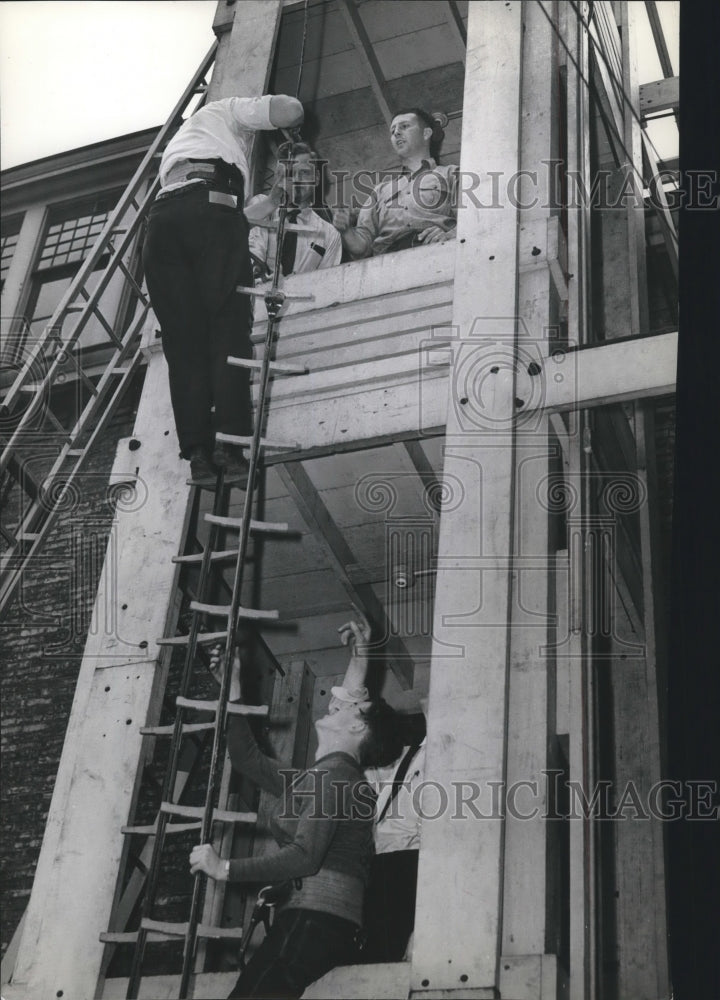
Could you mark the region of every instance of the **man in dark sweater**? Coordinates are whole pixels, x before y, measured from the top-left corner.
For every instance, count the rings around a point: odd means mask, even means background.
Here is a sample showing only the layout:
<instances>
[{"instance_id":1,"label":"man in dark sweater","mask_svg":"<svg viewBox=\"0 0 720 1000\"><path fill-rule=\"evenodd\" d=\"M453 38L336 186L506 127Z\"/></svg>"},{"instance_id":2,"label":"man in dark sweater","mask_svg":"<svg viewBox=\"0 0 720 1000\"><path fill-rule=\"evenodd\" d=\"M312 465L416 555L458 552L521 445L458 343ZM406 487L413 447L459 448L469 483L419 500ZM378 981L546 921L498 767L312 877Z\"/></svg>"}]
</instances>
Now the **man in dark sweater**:
<instances>
[{"instance_id":1,"label":"man in dark sweater","mask_svg":"<svg viewBox=\"0 0 720 1000\"><path fill-rule=\"evenodd\" d=\"M256 858L223 860L208 843L194 848L190 856L191 872L202 871L214 879L238 882L290 882L287 899L278 911L270 932L248 964L229 997L300 997L308 985L336 966L357 961L364 895L373 851L373 824L375 797L364 776L364 767L385 765L397 757L400 750L395 714L383 701L366 700L360 703L334 705L315 724L319 744L313 766L301 772L286 768L260 751L244 716L229 715L227 745L233 767L256 782L260 788L279 798L269 824L279 850ZM233 666L234 675L239 675L240 661L236 655ZM235 677L230 696L238 694Z\"/></svg>"}]
</instances>

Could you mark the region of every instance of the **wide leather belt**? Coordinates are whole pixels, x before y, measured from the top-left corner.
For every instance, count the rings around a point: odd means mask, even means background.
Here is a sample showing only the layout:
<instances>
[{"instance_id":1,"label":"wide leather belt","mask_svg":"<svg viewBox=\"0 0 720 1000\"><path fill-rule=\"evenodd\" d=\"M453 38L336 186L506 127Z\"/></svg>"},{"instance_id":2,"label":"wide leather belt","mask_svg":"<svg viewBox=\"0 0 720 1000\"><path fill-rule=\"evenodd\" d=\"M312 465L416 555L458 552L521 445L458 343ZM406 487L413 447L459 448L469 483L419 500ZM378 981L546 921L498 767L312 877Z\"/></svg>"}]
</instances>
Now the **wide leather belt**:
<instances>
[{"instance_id":1,"label":"wide leather belt","mask_svg":"<svg viewBox=\"0 0 720 1000\"><path fill-rule=\"evenodd\" d=\"M186 181L200 179L212 181L217 179L217 164L210 162L205 162L183 161L172 167L165 178L165 184L169 186L175 184L182 183Z\"/></svg>"}]
</instances>

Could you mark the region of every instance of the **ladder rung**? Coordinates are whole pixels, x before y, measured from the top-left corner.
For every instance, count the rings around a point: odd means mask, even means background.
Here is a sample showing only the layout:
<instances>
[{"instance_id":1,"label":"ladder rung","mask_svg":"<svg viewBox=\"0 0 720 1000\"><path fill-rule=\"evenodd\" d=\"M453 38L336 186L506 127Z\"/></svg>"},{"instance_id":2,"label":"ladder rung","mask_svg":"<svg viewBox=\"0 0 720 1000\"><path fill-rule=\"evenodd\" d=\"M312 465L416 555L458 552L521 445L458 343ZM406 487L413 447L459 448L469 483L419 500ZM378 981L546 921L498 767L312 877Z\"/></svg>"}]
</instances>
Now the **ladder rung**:
<instances>
[{"instance_id":1,"label":"ladder rung","mask_svg":"<svg viewBox=\"0 0 720 1000\"><path fill-rule=\"evenodd\" d=\"M66 453L67 457L79 457L85 453L85 449L75 448L73 449L68 449Z\"/></svg>"},{"instance_id":2,"label":"ladder rung","mask_svg":"<svg viewBox=\"0 0 720 1000\"><path fill-rule=\"evenodd\" d=\"M216 440L220 442L239 445L245 447L250 447L253 441L252 437L240 436L227 434L223 432L216 432ZM283 443L270 441L261 437L260 442L260 446L270 450L287 451L298 450L301 446L297 443Z\"/></svg>"},{"instance_id":3,"label":"ladder rung","mask_svg":"<svg viewBox=\"0 0 720 1000\"><path fill-rule=\"evenodd\" d=\"M143 929L167 935L169 937L186 937L188 929L188 922L179 923L155 920L148 918L142 918L141 925Z\"/></svg>"},{"instance_id":4,"label":"ladder rung","mask_svg":"<svg viewBox=\"0 0 720 1000\"><path fill-rule=\"evenodd\" d=\"M155 836L157 832L156 825L148 825L146 826L124 826L120 829L122 834L139 834L145 836ZM197 822L187 823L166 824L165 832L169 834L184 832L200 829L202 824Z\"/></svg>"},{"instance_id":5,"label":"ladder rung","mask_svg":"<svg viewBox=\"0 0 720 1000\"><path fill-rule=\"evenodd\" d=\"M16 537L18 541L34 541L40 538L40 534L36 532L28 532L20 531Z\"/></svg>"},{"instance_id":6,"label":"ladder rung","mask_svg":"<svg viewBox=\"0 0 720 1000\"><path fill-rule=\"evenodd\" d=\"M236 702L229 702L226 707L227 714L262 716L267 716L269 712L268 706L259 706L247 705Z\"/></svg>"},{"instance_id":7,"label":"ladder rung","mask_svg":"<svg viewBox=\"0 0 720 1000\"><path fill-rule=\"evenodd\" d=\"M168 725L166 726L148 726L139 728L141 735L170 736L174 735L175 725ZM192 733L214 729L215 724L211 722L197 723L183 724L181 728L182 735L187 735Z\"/></svg>"},{"instance_id":8,"label":"ladder rung","mask_svg":"<svg viewBox=\"0 0 720 1000\"><path fill-rule=\"evenodd\" d=\"M206 700L190 699L180 696L175 699L177 707L194 709L200 711L216 712L218 704L218 700ZM233 702L228 704L227 711L232 714L262 716L266 716L269 710L267 706L261 706L247 705Z\"/></svg>"},{"instance_id":9,"label":"ladder rung","mask_svg":"<svg viewBox=\"0 0 720 1000\"><path fill-rule=\"evenodd\" d=\"M181 556L175 556L171 559L173 563L188 564L196 564L202 562L204 553L200 552ZM237 557L239 549L231 549L211 553L210 558L211 562L229 558L233 558Z\"/></svg>"},{"instance_id":10,"label":"ladder rung","mask_svg":"<svg viewBox=\"0 0 720 1000\"><path fill-rule=\"evenodd\" d=\"M99 936L99 940L104 943L119 944L127 944L136 942L138 936L137 932L102 932Z\"/></svg>"},{"instance_id":11,"label":"ladder rung","mask_svg":"<svg viewBox=\"0 0 720 1000\"><path fill-rule=\"evenodd\" d=\"M130 373L133 369L129 366L117 366L112 369L113 374L118 375L124 375Z\"/></svg>"},{"instance_id":12,"label":"ladder rung","mask_svg":"<svg viewBox=\"0 0 720 1000\"><path fill-rule=\"evenodd\" d=\"M278 374L301 375L309 374L309 369L303 365L295 365L272 361L268 364L271 372L277 372ZM260 369L264 363L262 360L254 359L246 359L229 356L227 359L227 363L232 366Z\"/></svg>"},{"instance_id":13,"label":"ladder rung","mask_svg":"<svg viewBox=\"0 0 720 1000\"><path fill-rule=\"evenodd\" d=\"M227 631L199 633L196 639L197 644L209 644L227 638ZM189 645L190 635L183 635L185 636L164 637L156 640L156 644L160 646L178 646Z\"/></svg>"},{"instance_id":14,"label":"ladder rung","mask_svg":"<svg viewBox=\"0 0 720 1000\"><path fill-rule=\"evenodd\" d=\"M185 806L166 802L161 802L160 811L171 815L203 820L205 811L205 806ZM253 812L242 812L214 809L212 817L213 822L223 822L232 823L236 822L253 823L257 822L257 814Z\"/></svg>"},{"instance_id":15,"label":"ladder rung","mask_svg":"<svg viewBox=\"0 0 720 1000\"><path fill-rule=\"evenodd\" d=\"M199 924L197 928L197 936L203 938L231 939L236 940L241 940L244 932L242 927L218 927L213 925Z\"/></svg>"},{"instance_id":16,"label":"ladder rung","mask_svg":"<svg viewBox=\"0 0 720 1000\"><path fill-rule=\"evenodd\" d=\"M266 522L255 520L250 520L250 530L259 532L282 533L290 531L288 522ZM242 518L222 516L206 513L205 518L206 522L226 527L234 528L238 529L242 527Z\"/></svg>"},{"instance_id":17,"label":"ladder rung","mask_svg":"<svg viewBox=\"0 0 720 1000\"><path fill-rule=\"evenodd\" d=\"M206 604L200 602L192 601L190 604L190 610L206 614L217 616L229 616L231 611L231 605L226 606ZM275 610L262 610L239 607L237 612L239 617L248 619L267 620L277 620L279 617L279 611Z\"/></svg>"},{"instance_id":18,"label":"ladder rung","mask_svg":"<svg viewBox=\"0 0 720 1000\"><path fill-rule=\"evenodd\" d=\"M87 303L80 304L74 304L66 306L65 312L79 312L83 311L86 307Z\"/></svg>"}]
</instances>

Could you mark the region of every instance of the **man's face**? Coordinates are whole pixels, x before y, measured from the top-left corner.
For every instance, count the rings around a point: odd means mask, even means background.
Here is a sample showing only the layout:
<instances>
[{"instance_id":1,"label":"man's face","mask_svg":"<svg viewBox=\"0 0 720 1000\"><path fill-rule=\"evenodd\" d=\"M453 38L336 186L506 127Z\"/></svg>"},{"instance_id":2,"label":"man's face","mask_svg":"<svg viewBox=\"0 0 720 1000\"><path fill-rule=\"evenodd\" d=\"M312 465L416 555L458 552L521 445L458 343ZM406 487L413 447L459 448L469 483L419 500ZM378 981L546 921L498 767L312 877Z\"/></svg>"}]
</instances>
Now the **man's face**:
<instances>
[{"instance_id":1,"label":"man's face","mask_svg":"<svg viewBox=\"0 0 720 1000\"><path fill-rule=\"evenodd\" d=\"M297 156L292 167L292 199L295 204L302 207L311 204L313 199L316 185L316 170L310 154L302 153Z\"/></svg>"},{"instance_id":2,"label":"man's face","mask_svg":"<svg viewBox=\"0 0 720 1000\"><path fill-rule=\"evenodd\" d=\"M359 723L365 725L362 710L367 707L368 703L351 703L332 698L326 715L316 721L315 725L318 730L338 732L347 732L351 726L355 726Z\"/></svg>"},{"instance_id":3,"label":"man's face","mask_svg":"<svg viewBox=\"0 0 720 1000\"><path fill-rule=\"evenodd\" d=\"M432 134L432 130L426 126L412 113L396 115L391 122L390 131L391 144L401 159L407 159L413 156L422 155L428 156L429 150L429 140Z\"/></svg>"}]
</instances>

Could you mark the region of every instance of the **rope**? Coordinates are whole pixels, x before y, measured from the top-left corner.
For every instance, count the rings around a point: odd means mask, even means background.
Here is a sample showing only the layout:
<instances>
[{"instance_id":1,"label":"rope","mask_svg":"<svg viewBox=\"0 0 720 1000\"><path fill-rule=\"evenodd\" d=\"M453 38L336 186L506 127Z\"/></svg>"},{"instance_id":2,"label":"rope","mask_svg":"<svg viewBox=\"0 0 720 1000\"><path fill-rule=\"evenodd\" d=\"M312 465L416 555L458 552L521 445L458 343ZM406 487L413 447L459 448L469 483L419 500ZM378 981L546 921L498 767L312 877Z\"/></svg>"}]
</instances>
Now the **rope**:
<instances>
[{"instance_id":1,"label":"rope","mask_svg":"<svg viewBox=\"0 0 720 1000\"><path fill-rule=\"evenodd\" d=\"M295 97L299 99L300 88L301 84L307 35L309 12L309 0L305 0L304 9L303 33L301 46L298 77L297 81Z\"/></svg>"}]
</instances>

